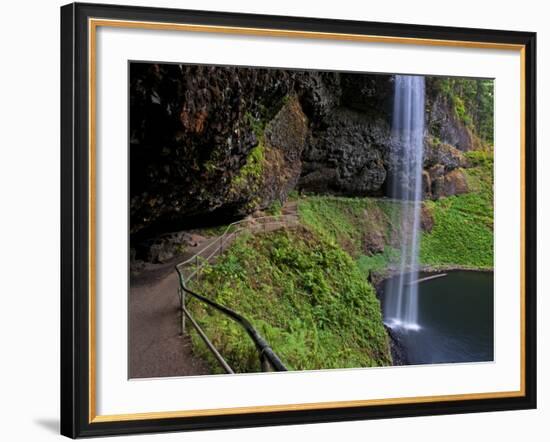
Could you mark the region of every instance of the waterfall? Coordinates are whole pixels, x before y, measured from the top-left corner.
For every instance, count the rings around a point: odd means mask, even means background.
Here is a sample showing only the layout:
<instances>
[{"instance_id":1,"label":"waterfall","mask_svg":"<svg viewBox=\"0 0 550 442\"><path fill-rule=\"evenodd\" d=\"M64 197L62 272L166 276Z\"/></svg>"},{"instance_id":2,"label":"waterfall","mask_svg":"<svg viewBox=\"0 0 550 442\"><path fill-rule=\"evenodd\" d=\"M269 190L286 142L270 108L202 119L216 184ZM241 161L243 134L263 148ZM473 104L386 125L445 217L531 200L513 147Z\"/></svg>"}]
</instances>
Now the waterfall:
<instances>
[{"instance_id":1,"label":"waterfall","mask_svg":"<svg viewBox=\"0 0 550 442\"><path fill-rule=\"evenodd\" d=\"M391 197L400 201L399 225L397 242L400 246L399 276L388 281L385 290L387 294L384 315L389 326L394 327L401 327L408 330L416 330L420 328L418 321L418 260L419 247L420 215L422 199L423 141L424 136L425 90L424 76L395 75L395 85L392 133L397 147L392 150L390 161L390 184L388 189Z\"/></svg>"}]
</instances>

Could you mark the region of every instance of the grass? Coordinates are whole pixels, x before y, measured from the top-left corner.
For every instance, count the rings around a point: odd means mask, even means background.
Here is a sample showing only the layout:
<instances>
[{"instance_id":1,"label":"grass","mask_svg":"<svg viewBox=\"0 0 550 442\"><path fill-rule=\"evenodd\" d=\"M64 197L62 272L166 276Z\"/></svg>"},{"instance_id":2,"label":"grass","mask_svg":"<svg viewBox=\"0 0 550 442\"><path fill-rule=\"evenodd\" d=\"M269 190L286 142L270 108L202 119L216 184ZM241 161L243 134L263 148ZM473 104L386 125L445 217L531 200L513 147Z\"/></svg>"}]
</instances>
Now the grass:
<instances>
[{"instance_id":1,"label":"grass","mask_svg":"<svg viewBox=\"0 0 550 442\"><path fill-rule=\"evenodd\" d=\"M362 255L358 258L357 263L358 267L364 273L362 274L368 275L372 272L376 272L376 273L384 271L388 266L389 264L394 263L399 261L400 255L400 251L395 248L390 246L386 246L383 252L378 254L370 255Z\"/></svg>"},{"instance_id":2,"label":"grass","mask_svg":"<svg viewBox=\"0 0 550 442\"><path fill-rule=\"evenodd\" d=\"M399 260L399 250L391 245L397 235L399 222L400 204L393 201L374 198L347 198L327 196L315 196L302 199L298 205L301 222L307 225L322 237L346 250L356 261L361 272L368 278L371 274L380 272L387 268L390 264ZM378 241L383 243L383 250L379 253L370 252L369 244L378 235Z\"/></svg>"},{"instance_id":3,"label":"grass","mask_svg":"<svg viewBox=\"0 0 550 442\"><path fill-rule=\"evenodd\" d=\"M436 202L429 202L428 205L434 218L434 228L429 234L423 234L420 253L420 263L428 265L461 265L482 268L493 268L493 242L492 215L487 210L486 200L480 194L466 194L458 196L452 196Z\"/></svg>"},{"instance_id":4,"label":"grass","mask_svg":"<svg viewBox=\"0 0 550 442\"><path fill-rule=\"evenodd\" d=\"M381 234L385 242L389 242L395 228L395 215L399 207L393 201L370 198L351 198L328 196L310 196L299 200L298 209L301 221L323 238L331 243L338 244L352 256L356 258L364 254L369 241L369 233L376 232Z\"/></svg>"},{"instance_id":5,"label":"grass","mask_svg":"<svg viewBox=\"0 0 550 442\"><path fill-rule=\"evenodd\" d=\"M379 303L372 288L352 258L338 246L320 237L307 228L301 228L240 237L215 265L207 267L200 281L194 282L194 288L247 317L270 344L289 369L304 370L389 365L391 361L386 333L383 327ZM190 305L195 316L213 342L237 372L252 372L260 370L257 353L241 327L222 315L192 300ZM197 352L212 363L213 370L217 366L198 337L194 335L193 342Z\"/></svg>"},{"instance_id":6,"label":"grass","mask_svg":"<svg viewBox=\"0 0 550 442\"><path fill-rule=\"evenodd\" d=\"M467 158L474 167L464 170L470 190L468 194L453 196L434 201L424 202L431 212L434 219L434 227L429 234L424 234L422 238L420 257L421 263L429 265L463 265L481 268L493 268L493 156L491 152L474 151L466 153Z\"/></svg>"},{"instance_id":7,"label":"grass","mask_svg":"<svg viewBox=\"0 0 550 442\"><path fill-rule=\"evenodd\" d=\"M434 218L434 226L430 233L422 232L420 255L421 264L429 266L464 266L482 268L493 268L493 153L484 151L475 151L465 153L472 167L464 170L471 193L443 198L436 201L425 201L424 204ZM366 274L382 271L399 260L398 244L393 244L397 236L400 205L392 201L373 198L347 198L328 196L311 196L299 200L299 212L301 221L326 240L339 245L356 259L361 270ZM369 239L374 234L382 235L384 247L378 254L367 253Z\"/></svg>"},{"instance_id":8,"label":"grass","mask_svg":"<svg viewBox=\"0 0 550 442\"><path fill-rule=\"evenodd\" d=\"M400 259L398 245L394 243L399 229L400 203L385 199L324 196L302 196L294 192L291 199L298 202L298 211L302 226L296 229L241 236L213 265L207 266L201 279L193 283L193 288L248 318L290 369L302 370L390 365L387 335L382 324L380 306L368 277L374 272L382 272ZM421 233L420 263L432 267L464 266L482 268L493 268L493 158L491 152L472 152L466 154L472 167L464 170L471 193L423 202L435 222L431 231ZM195 316L215 345L238 373L260 371L258 355L252 342L241 327L225 316L191 299L190 306ZM220 369L198 336L192 332L194 350L210 362L213 370ZM276 214L281 208L276 204L270 209Z\"/></svg>"},{"instance_id":9,"label":"grass","mask_svg":"<svg viewBox=\"0 0 550 442\"><path fill-rule=\"evenodd\" d=\"M276 200L265 210L266 214L273 216L277 216L282 215L282 210L283 206L281 202L282 201Z\"/></svg>"}]
</instances>

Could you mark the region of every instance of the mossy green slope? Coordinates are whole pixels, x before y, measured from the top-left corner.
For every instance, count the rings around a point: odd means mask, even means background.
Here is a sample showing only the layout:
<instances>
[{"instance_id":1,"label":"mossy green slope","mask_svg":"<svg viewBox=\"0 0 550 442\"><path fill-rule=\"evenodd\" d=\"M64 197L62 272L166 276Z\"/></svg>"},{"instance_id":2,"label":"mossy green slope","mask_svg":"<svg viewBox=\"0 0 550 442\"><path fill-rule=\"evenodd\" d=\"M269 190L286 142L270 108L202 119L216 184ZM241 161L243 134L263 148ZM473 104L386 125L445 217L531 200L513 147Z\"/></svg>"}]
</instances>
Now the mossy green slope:
<instances>
[{"instance_id":1,"label":"mossy green slope","mask_svg":"<svg viewBox=\"0 0 550 442\"><path fill-rule=\"evenodd\" d=\"M351 257L336 244L325 240L307 228L299 228L254 235L245 235L238 239L214 266L209 266L199 281L194 282L193 287L222 304L228 306L249 319L290 369L302 370L378 366L391 364L388 346L388 339L382 323L380 307L373 288L366 280ZM241 327L222 315L196 302L190 301L190 308L213 342L235 370L239 372L252 372L260 370L257 353ZM194 341L195 349L211 362L214 370L217 365L196 335Z\"/></svg>"},{"instance_id":2,"label":"mossy green slope","mask_svg":"<svg viewBox=\"0 0 550 442\"><path fill-rule=\"evenodd\" d=\"M395 241L398 236L401 203L387 199L322 196L300 196L293 194L302 226L296 229L241 236L213 265L207 266L200 280L193 283L193 288L247 317L266 339L290 369L301 370L387 365L391 363L388 347L388 339L382 323L380 306L372 286L367 280L370 273L382 274L391 266L399 262L399 251ZM455 267L493 268L493 161L491 152L474 152L466 154L472 167L463 170L471 193L423 202L434 221L432 230L421 235L420 263L433 268L442 267ZM253 344L240 326L221 314L191 299L190 308L216 346L238 372L260 371L258 356ZM214 371L220 369L200 339L193 334L194 349L210 362ZM378 243L378 251L372 251L372 243Z\"/></svg>"},{"instance_id":3,"label":"mossy green slope","mask_svg":"<svg viewBox=\"0 0 550 442\"><path fill-rule=\"evenodd\" d=\"M355 258L361 256L364 252L365 244L372 233L379 235L383 243L389 244L397 226L396 222L400 209L399 205L391 201L373 198L353 198L329 196L307 196L299 201L298 209L301 221L327 241L338 244Z\"/></svg>"},{"instance_id":4,"label":"mossy green slope","mask_svg":"<svg viewBox=\"0 0 550 442\"><path fill-rule=\"evenodd\" d=\"M433 217L434 224L431 232L423 232L421 237L420 260L421 264L432 267L442 267L459 266L487 269L493 267L493 156L491 152L476 151L465 154L472 167L463 170L467 178L470 193L448 197L435 201L425 201L424 205ZM400 260L398 246L395 242L398 237L400 203L386 199L368 198L346 198L330 196L309 196L299 200L299 213L302 222L326 240L337 244L357 259L359 266L364 273L381 272ZM368 241L372 241L373 234L379 236L378 241L383 244L383 249L376 253L366 253Z\"/></svg>"},{"instance_id":5,"label":"mossy green slope","mask_svg":"<svg viewBox=\"0 0 550 442\"><path fill-rule=\"evenodd\" d=\"M491 152L474 151L465 154L473 167L464 170L471 193L444 198L437 201L430 201L424 202L434 219L434 227L430 233L425 233L422 237L420 256L421 263L426 265L437 266L459 265L484 269L493 267L493 156Z\"/></svg>"}]
</instances>

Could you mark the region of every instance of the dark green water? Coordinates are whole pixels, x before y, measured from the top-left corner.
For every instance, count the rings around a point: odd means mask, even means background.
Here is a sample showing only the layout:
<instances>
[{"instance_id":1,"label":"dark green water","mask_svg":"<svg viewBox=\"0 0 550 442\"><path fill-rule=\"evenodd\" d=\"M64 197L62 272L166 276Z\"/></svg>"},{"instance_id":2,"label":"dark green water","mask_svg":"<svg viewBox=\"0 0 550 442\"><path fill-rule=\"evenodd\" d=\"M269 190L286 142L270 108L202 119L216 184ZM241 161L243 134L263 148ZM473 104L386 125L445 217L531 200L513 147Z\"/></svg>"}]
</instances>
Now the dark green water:
<instances>
[{"instance_id":1,"label":"dark green water","mask_svg":"<svg viewBox=\"0 0 550 442\"><path fill-rule=\"evenodd\" d=\"M493 361L494 322L493 301L493 273L456 271L449 272L447 276L419 283L418 300L419 330L406 330L398 328L391 329L405 352L407 364L421 364ZM384 306L384 298L389 294L382 294L381 300Z\"/></svg>"}]
</instances>

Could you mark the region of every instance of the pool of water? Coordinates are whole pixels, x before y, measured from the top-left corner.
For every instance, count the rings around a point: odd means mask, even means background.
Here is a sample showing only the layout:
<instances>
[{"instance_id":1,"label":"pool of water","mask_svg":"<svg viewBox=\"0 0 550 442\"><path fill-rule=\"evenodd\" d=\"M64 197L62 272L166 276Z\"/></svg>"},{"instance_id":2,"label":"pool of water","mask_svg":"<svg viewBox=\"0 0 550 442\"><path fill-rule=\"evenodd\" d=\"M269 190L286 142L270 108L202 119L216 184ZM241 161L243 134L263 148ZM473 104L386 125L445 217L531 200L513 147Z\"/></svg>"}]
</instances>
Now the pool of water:
<instances>
[{"instance_id":1,"label":"pool of water","mask_svg":"<svg viewBox=\"0 0 550 442\"><path fill-rule=\"evenodd\" d=\"M422 364L468 362L492 361L494 354L494 318L493 273L487 272L452 271L447 276L418 283L418 329L407 329L397 326L392 326L392 333L403 351L406 364ZM382 309L388 300L392 293L381 293ZM391 318L383 318L390 327L393 323Z\"/></svg>"}]
</instances>

